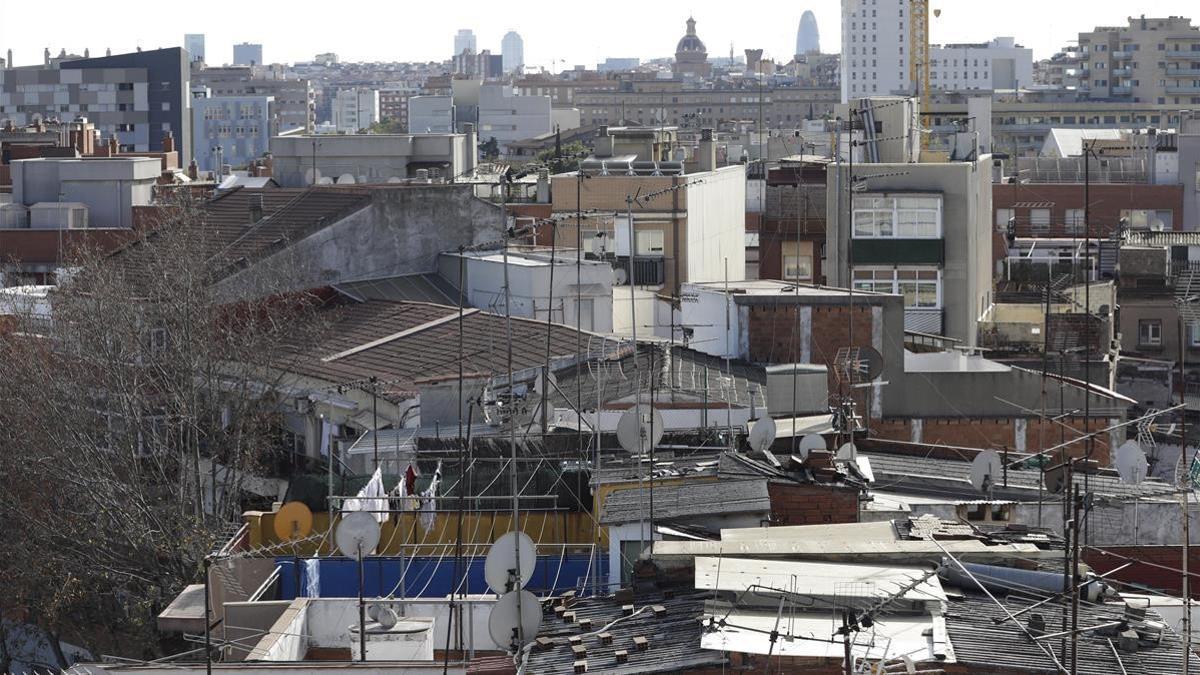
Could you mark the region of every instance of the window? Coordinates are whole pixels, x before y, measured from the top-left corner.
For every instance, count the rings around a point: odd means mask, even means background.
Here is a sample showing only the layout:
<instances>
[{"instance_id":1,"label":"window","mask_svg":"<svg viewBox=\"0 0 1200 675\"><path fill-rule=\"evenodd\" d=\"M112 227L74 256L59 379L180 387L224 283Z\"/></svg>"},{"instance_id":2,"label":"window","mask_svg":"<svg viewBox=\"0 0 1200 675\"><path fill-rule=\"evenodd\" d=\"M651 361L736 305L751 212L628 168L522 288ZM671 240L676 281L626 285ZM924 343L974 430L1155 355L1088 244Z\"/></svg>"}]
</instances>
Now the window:
<instances>
[{"instance_id":1,"label":"window","mask_svg":"<svg viewBox=\"0 0 1200 675\"><path fill-rule=\"evenodd\" d=\"M941 234L941 211L942 201L940 196L856 196L854 200L853 237L861 238L939 238Z\"/></svg>"},{"instance_id":2,"label":"window","mask_svg":"<svg viewBox=\"0 0 1200 675\"><path fill-rule=\"evenodd\" d=\"M1173 229L1173 210L1165 210L1133 209L1135 210L1121 210L1121 218L1126 219L1130 227L1135 229L1168 230Z\"/></svg>"},{"instance_id":3,"label":"window","mask_svg":"<svg viewBox=\"0 0 1200 675\"><path fill-rule=\"evenodd\" d=\"M1030 209L1030 221L1031 229L1034 234L1048 234L1050 222L1050 209L1040 208L1035 209Z\"/></svg>"},{"instance_id":4,"label":"window","mask_svg":"<svg viewBox=\"0 0 1200 675\"><path fill-rule=\"evenodd\" d=\"M636 235L637 248L636 255L660 256L664 256L664 238L662 230L653 229L637 230Z\"/></svg>"},{"instance_id":5,"label":"window","mask_svg":"<svg viewBox=\"0 0 1200 675\"><path fill-rule=\"evenodd\" d=\"M123 91L133 91L133 83L128 82L118 83L118 90Z\"/></svg>"},{"instance_id":6,"label":"window","mask_svg":"<svg viewBox=\"0 0 1200 675\"><path fill-rule=\"evenodd\" d=\"M1187 323L1187 342L1188 346L1193 348L1200 347L1200 321L1192 321Z\"/></svg>"},{"instance_id":7,"label":"window","mask_svg":"<svg viewBox=\"0 0 1200 675\"><path fill-rule=\"evenodd\" d=\"M906 308L941 308L940 292L941 288L940 272L937 268L921 267L901 267L899 268L856 268L853 272L855 289L869 291L903 295Z\"/></svg>"},{"instance_id":8,"label":"window","mask_svg":"<svg viewBox=\"0 0 1200 675\"><path fill-rule=\"evenodd\" d=\"M813 265L812 246L811 242L804 242L784 241L781 247L783 278L787 280L804 281L811 281L813 277Z\"/></svg>"},{"instance_id":9,"label":"window","mask_svg":"<svg viewBox=\"0 0 1200 675\"><path fill-rule=\"evenodd\" d=\"M1009 223L1015 216L1015 210L1010 208L997 208L995 211L995 225L998 232L1004 232L1007 230Z\"/></svg>"},{"instance_id":10,"label":"window","mask_svg":"<svg viewBox=\"0 0 1200 675\"><path fill-rule=\"evenodd\" d=\"M1162 343L1162 329L1161 320L1140 320L1138 326L1138 345L1141 347L1160 347Z\"/></svg>"},{"instance_id":11,"label":"window","mask_svg":"<svg viewBox=\"0 0 1200 675\"><path fill-rule=\"evenodd\" d=\"M1065 213L1065 222L1067 233L1077 235L1084 234L1085 225L1084 216L1084 209L1067 209Z\"/></svg>"}]
</instances>

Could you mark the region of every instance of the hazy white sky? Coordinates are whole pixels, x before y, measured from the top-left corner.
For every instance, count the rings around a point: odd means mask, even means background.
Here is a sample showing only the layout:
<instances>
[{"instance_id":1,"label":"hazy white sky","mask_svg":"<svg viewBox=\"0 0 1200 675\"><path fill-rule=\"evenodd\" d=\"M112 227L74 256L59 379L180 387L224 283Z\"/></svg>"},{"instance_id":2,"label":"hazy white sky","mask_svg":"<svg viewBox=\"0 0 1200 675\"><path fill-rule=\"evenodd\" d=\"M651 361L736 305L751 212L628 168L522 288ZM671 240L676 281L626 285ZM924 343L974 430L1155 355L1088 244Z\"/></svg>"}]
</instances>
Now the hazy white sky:
<instances>
[{"instance_id":1,"label":"hazy white sky","mask_svg":"<svg viewBox=\"0 0 1200 675\"><path fill-rule=\"evenodd\" d=\"M17 65L38 64L45 48L102 55L107 46L117 52L181 45L184 32L206 33L209 63L229 62L234 42L262 42L266 62L309 60L317 52L334 51L344 60L441 60L451 56L454 33L461 27L475 30L480 48L498 52L501 36L512 29L524 37L526 64L560 67L586 63L590 68L605 57L664 57L672 54L689 12L697 19L697 30L712 55L758 47L779 59L789 58L794 48L796 28L803 10L812 9L818 17L823 51L839 50L840 0L749 3L711 0L571 3L528 0L518 3L469 0L440 3L399 0L341 3L331 0L216 2L173 2L166 0L60 0L50 3L0 0L0 52L12 48ZM1200 21L1200 4L1193 0L930 0L943 13L931 26L933 42L980 41L1007 34L1034 50L1035 58L1047 57L1086 28L1123 23L1128 15L1195 15Z\"/></svg>"}]
</instances>

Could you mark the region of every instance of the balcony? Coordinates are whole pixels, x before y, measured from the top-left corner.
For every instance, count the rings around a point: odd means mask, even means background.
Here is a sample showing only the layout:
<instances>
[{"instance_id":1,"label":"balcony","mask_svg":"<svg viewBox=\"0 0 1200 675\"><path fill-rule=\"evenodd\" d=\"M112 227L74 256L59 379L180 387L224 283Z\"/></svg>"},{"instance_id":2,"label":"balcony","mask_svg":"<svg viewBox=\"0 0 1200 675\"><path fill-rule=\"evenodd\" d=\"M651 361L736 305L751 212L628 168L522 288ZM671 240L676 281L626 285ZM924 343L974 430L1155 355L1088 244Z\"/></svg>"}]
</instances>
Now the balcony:
<instances>
[{"instance_id":1,"label":"balcony","mask_svg":"<svg viewBox=\"0 0 1200 675\"><path fill-rule=\"evenodd\" d=\"M940 308L905 308L905 331L934 335L942 335L944 328L944 310Z\"/></svg>"},{"instance_id":2,"label":"balcony","mask_svg":"<svg viewBox=\"0 0 1200 675\"><path fill-rule=\"evenodd\" d=\"M1177 68L1166 70L1165 76L1168 78L1193 77L1200 76L1200 68Z\"/></svg>"},{"instance_id":3,"label":"balcony","mask_svg":"<svg viewBox=\"0 0 1200 675\"><path fill-rule=\"evenodd\" d=\"M1200 86L1196 85L1182 85L1176 86L1170 85L1165 88L1166 93L1171 94L1200 94Z\"/></svg>"},{"instance_id":4,"label":"balcony","mask_svg":"<svg viewBox=\"0 0 1200 675\"><path fill-rule=\"evenodd\" d=\"M639 256L634 258L633 263L634 285L660 287L665 284L666 258L662 257L643 257ZM613 259L612 264L618 275L619 285L628 285L629 257L618 257Z\"/></svg>"},{"instance_id":5,"label":"balcony","mask_svg":"<svg viewBox=\"0 0 1200 675\"><path fill-rule=\"evenodd\" d=\"M1195 60L1200 61L1200 51L1181 50L1179 51L1168 51L1162 52L1167 60L1185 60L1190 61Z\"/></svg>"},{"instance_id":6,"label":"balcony","mask_svg":"<svg viewBox=\"0 0 1200 675\"><path fill-rule=\"evenodd\" d=\"M944 249L944 239L854 238L851 259L854 265L899 264L942 264L945 258Z\"/></svg>"},{"instance_id":7,"label":"balcony","mask_svg":"<svg viewBox=\"0 0 1200 675\"><path fill-rule=\"evenodd\" d=\"M1125 85L1119 85L1115 86L1112 86L1110 91L1113 96L1128 96L1132 94L1132 87Z\"/></svg>"},{"instance_id":8,"label":"balcony","mask_svg":"<svg viewBox=\"0 0 1200 675\"><path fill-rule=\"evenodd\" d=\"M1111 75L1114 77L1128 77L1132 75L1132 69L1128 67L1121 67L1119 68L1115 68L1111 70Z\"/></svg>"},{"instance_id":9,"label":"balcony","mask_svg":"<svg viewBox=\"0 0 1200 675\"><path fill-rule=\"evenodd\" d=\"M1116 61L1121 61L1128 60L1132 58L1132 52L1123 50L1116 50L1111 52L1111 60Z\"/></svg>"}]
</instances>

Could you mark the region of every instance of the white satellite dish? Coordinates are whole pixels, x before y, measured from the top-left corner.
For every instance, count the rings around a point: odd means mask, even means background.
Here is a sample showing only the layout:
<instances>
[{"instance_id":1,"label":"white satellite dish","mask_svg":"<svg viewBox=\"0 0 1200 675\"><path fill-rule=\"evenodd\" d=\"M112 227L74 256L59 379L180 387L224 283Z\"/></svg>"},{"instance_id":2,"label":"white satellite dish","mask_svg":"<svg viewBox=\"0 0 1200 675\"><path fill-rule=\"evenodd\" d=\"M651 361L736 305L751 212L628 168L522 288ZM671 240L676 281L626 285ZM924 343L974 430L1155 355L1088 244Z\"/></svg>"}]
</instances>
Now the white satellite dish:
<instances>
[{"instance_id":1,"label":"white satellite dish","mask_svg":"<svg viewBox=\"0 0 1200 675\"><path fill-rule=\"evenodd\" d=\"M507 646L517 642L517 638L523 636L527 643L536 635L542 621L542 608L536 597L528 591L522 590L504 594L493 606L488 621L489 634L496 645Z\"/></svg>"},{"instance_id":2,"label":"white satellite dish","mask_svg":"<svg viewBox=\"0 0 1200 675\"><path fill-rule=\"evenodd\" d=\"M305 171L305 184L310 185L314 184L314 169L310 168ZM319 181L322 176L320 170L315 170L316 179Z\"/></svg>"},{"instance_id":3,"label":"white satellite dish","mask_svg":"<svg viewBox=\"0 0 1200 675\"><path fill-rule=\"evenodd\" d=\"M1044 470L1042 479L1045 489L1050 493L1057 493L1061 492L1066 488L1067 478L1066 466L1061 464Z\"/></svg>"},{"instance_id":4,"label":"white satellite dish","mask_svg":"<svg viewBox=\"0 0 1200 675\"><path fill-rule=\"evenodd\" d=\"M797 450L799 456L801 460L806 460L813 450L827 450L827 445L825 439L818 434L807 434L800 439Z\"/></svg>"},{"instance_id":5,"label":"white satellite dish","mask_svg":"<svg viewBox=\"0 0 1200 675\"><path fill-rule=\"evenodd\" d=\"M1148 464L1146 455L1137 441L1130 439L1117 448L1115 466L1120 477L1121 482L1132 485L1140 484L1146 478L1148 471Z\"/></svg>"},{"instance_id":6,"label":"white satellite dish","mask_svg":"<svg viewBox=\"0 0 1200 675\"><path fill-rule=\"evenodd\" d=\"M340 552L347 557L358 560L372 553L380 541L380 527L373 514L362 511L356 511L343 516L335 532L335 542Z\"/></svg>"},{"instance_id":7,"label":"white satellite dish","mask_svg":"<svg viewBox=\"0 0 1200 675\"><path fill-rule=\"evenodd\" d=\"M342 173L337 179L337 184L342 185L351 185L356 183L356 179L352 174L348 173Z\"/></svg>"},{"instance_id":8,"label":"white satellite dish","mask_svg":"<svg viewBox=\"0 0 1200 675\"><path fill-rule=\"evenodd\" d=\"M377 617L373 619L383 628L389 630L395 626L399 618L395 610L389 606L383 606L379 608Z\"/></svg>"},{"instance_id":9,"label":"white satellite dish","mask_svg":"<svg viewBox=\"0 0 1200 675\"><path fill-rule=\"evenodd\" d=\"M1003 468L999 455L993 450L985 450L977 455L971 463L970 474L970 482L976 490L986 494L990 491L1002 474Z\"/></svg>"},{"instance_id":10,"label":"white satellite dish","mask_svg":"<svg viewBox=\"0 0 1200 675\"><path fill-rule=\"evenodd\" d=\"M512 573L517 569L517 551L519 545L520 555L520 567L521 575L520 584L523 588L532 577L536 563L536 547L531 538L522 531L510 531L498 538L491 547L485 560L484 575L489 586L497 595L511 591L510 581Z\"/></svg>"},{"instance_id":11,"label":"white satellite dish","mask_svg":"<svg viewBox=\"0 0 1200 675\"><path fill-rule=\"evenodd\" d=\"M318 178L317 185L333 185L334 183L333 179L327 176L323 176Z\"/></svg>"},{"instance_id":12,"label":"white satellite dish","mask_svg":"<svg viewBox=\"0 0 1200 675\"><path fill-rule=\"evenodd\" d=\"M647 450L658 445L664 434L663 419L660 413L647 404L642 403L624 413L618 420L617 431L618 442L627 452L636 453Z\"/></svg>"},{"instance_id":13,"label":"white satellite dish","mask_svg":"<svg viewBox=\"0 0 1200 675\"><path fill-rule=\"evenodd\" d=\"M757 452L768 450L776 438L777 432L777 426L774 419L767 417L753 421L753 424L748 435L747 442L751 449Z\"/></svg>"},{"instance_id":14,"label":"white satellite dish","mask_svg":"<svg viewBox=\"0 0 1200 675\"><path fill-rule=\"evenodd\" d=\"M839 447L836 455L836 459L842 461L854 461L857 457L857 447L852 443L848 442Z\"/></svg>"}]
</instances>

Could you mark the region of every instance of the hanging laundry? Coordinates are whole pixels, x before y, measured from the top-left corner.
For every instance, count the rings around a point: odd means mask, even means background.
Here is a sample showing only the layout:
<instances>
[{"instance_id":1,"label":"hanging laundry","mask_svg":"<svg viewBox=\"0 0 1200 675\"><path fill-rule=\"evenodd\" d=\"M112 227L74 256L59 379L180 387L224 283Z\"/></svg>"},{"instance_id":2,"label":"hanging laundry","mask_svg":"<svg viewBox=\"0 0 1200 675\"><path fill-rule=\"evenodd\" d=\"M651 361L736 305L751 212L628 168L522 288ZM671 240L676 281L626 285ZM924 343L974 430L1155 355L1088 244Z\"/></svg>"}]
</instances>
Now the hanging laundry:
<instances>
[{"instance_id":1,"label":"hanging laundry","mask_svg":"<svg viewBox=\"0 0 1200 675\"><path fill-rule=\"evenodd\" d=\"M428 488L422 494L422 498L420 520L421 528L427 532L431 530L435 524L436 514L436 498L441 476L442 465L441 461L439 461L430 484Z\"/></svg>"},{"instance_id":2,"label":"hanging laundry","mask_svg":"<svg viewBox=\"0 0 1200 675\"><path fill-rule=\"evenodd\" d=\"M388 517L388 502L383 483L382 472L380 468L376 468L367 484L357 493L356 497L346 500L342 511L369 511L381 523L386 521Z\"/></svg>"}]
</instances>

